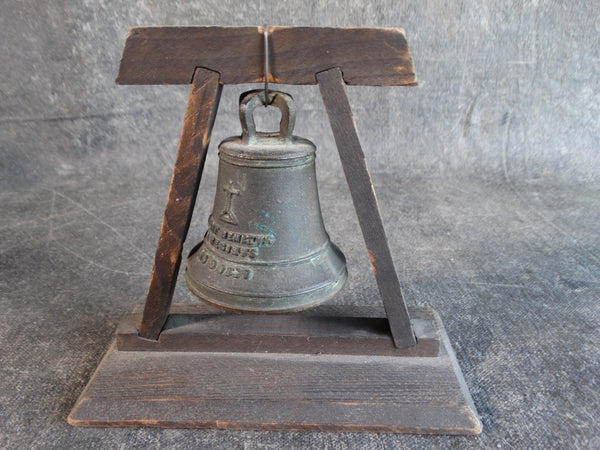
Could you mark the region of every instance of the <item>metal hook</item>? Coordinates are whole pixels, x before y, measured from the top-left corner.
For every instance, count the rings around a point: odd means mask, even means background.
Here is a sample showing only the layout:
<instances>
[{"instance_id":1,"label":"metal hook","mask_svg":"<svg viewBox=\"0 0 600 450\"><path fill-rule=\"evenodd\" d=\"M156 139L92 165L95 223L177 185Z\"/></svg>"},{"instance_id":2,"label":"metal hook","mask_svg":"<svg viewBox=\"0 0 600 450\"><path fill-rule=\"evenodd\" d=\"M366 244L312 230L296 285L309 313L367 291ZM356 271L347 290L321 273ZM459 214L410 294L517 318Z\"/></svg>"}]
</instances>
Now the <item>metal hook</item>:
<instances>
[{"instance_id":1,"label":"metal hook","mask_svg":"<svg viewBox=\"0 0 600 450\"><path fill-rule=\"evenodd\" d=\"M268 79L270 70L269 65L269 44L268 29L268 25L264 23L264 30L263 34L264 38L264 72L265 76L264 85L264 92L263 103L266 108L270 104L269 100Z\"/></svg>"}]
</instances>

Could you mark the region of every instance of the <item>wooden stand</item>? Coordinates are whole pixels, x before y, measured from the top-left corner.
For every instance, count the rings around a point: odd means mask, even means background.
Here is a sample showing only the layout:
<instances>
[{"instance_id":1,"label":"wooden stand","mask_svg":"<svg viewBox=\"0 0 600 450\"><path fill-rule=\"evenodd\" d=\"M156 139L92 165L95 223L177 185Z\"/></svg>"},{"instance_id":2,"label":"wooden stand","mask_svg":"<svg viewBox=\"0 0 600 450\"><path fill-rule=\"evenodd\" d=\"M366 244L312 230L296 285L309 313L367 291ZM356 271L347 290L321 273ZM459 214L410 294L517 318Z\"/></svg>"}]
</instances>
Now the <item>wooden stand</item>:
<instances>
[{"instance_id":1,"label":"wooden stand","mask_svg":"<svg viewBox=\"0 0 600 450\"><path fill-rule=\"evenodd\" d=\"M403 298L344 85L416 85L411 55L402 29L269 28L271 73L263 74L263 27L159 27L130 29L117 80L119 84L192 84L144 312L135 311L118 326L116 340L68 417L70 424L84 426L138 426L324 430L467 434L480 433L481 426L441 322L433 310L420 308L408 310ZM270 82L292 84L319 84L385 309L362 307L322 307L295 315L243 316L220 313L205 305L170 305L223 84L261 82L267 75Z\"/></svg>"},{"instance_id":2,"label":"wooden stand","mask_svg":"<svg viewBox=\"0 0 600 450\"><path fill-rule=\"evenodd\" d=\"M381 307L319 307L301 314L269 316L267 320L252 320L265 316L244 316L220 312L201 304L174 304L171 309L171 315L158 341L140 340L135 326L141 315L135 311L119 325L116 339L69 416L69 423L76 426L129 426L276 430L346 431L415 433L478 434L481 426L442 324L436 313L431 308L410 308L419 344L409 349L399 349L394 346L385 325L385 313Z\"/></svg>"}]
</instances>

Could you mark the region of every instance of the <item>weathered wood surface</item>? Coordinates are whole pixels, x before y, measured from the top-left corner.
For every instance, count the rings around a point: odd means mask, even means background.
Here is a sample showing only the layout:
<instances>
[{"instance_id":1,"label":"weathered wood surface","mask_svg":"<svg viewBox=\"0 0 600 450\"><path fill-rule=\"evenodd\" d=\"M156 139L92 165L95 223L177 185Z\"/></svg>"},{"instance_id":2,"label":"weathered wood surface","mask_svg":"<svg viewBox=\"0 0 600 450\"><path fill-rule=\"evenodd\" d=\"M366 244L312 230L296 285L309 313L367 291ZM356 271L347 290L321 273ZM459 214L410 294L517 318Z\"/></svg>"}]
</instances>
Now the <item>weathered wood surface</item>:
<instances>
[{"instance_id":1,"label":"weathered wood surface","mask_svg":"<svg viewBox=\"0 0 600 450\"><path fill-rule=\"evenodd\" d=\"M481 426L441 323L437 317L442 341L440 356L431 358L374 356L243 353L118 351L114 345L100 365L69 416L69 423L76 426L133 426L281 430L349 431L415 433L473 434L481 432Z\"/></svg>"},{"instance_id":2,"label":"weathered wood surface","mask_svg":"<svg viewBox=\"0 0 600 450\"><path fill-rule=\"evenodd\" d=\"M145 308L139 330L141 336L148 339L156 339L164 325L172 298L182 257L182 249L189 227L210 140L211 133L219 102L222 85L219 81L219 73L200 68L196 69L186 111L185 118L162 224Z\"/></svg>"},{"instance_id":3,"label":"weathered wood surface","mask_svg":"<svg viewBox=\"0 0 600 450\"><path fill-rule=\"evenodd\" d=\"M432 308L411 308L412 320L418 344L407 348L397 348L394 344L383 308L362 308L363 315L356 315L361 309L345 306L322 308L309 314L246 315L208 311L200 303L186 306L172 305L169 317L157 341L139 338L137 328L140 318L140 313L129 314L120 322L116 334L118 351L158 351L213 352L295 353L316 354L375 355L429 357L439 356L440 339Z\"/></svg>"},{"instance_id":4,"label":"weathered wood surface","mask_svg":"<svg viewBox=\"0 0 600 450\"><path fill-rule=\"evenodd\" d=\"M403 30L399 28L322 28L300 27L269 27L270 55L270 68L269 81L273 83L296 84L316 84L315 73L334 67L341 67L346 83L352 85L377 85L388 86L415 85L417 81L411 54ZM121 62L117 79L117 84L190 84L196 67L203 67L220 73L222 84L237 84L264 81L264 46L263 27L134 27L130 29Z\"/></svg>"},{"instance_id":5,"label":"weathered wood surface","mask_svg":"<svg viewBox=\"0 0 600 450\"><path fill-rule=\"evenodd\" d=\"M347 96L342 73L339 68L333 68L317 74L317 78L334 136L346 178L372 265L376 280L389 321L394 341L398 347L408 347L416 344L407 308L403 298L399 282L389 248L372 182L368 170Z\"/></svg>"}]
</instances>

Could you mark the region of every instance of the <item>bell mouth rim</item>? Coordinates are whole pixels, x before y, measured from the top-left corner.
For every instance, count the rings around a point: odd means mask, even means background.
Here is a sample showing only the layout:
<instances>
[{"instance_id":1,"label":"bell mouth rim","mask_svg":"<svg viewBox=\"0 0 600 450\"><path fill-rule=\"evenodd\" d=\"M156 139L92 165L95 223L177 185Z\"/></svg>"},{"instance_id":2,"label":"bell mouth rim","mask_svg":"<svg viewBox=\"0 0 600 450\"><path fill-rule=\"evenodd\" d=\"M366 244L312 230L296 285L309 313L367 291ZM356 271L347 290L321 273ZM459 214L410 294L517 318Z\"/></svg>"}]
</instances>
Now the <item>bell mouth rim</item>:
<instances>
[{"instance_id":1,"label":"bell mouth rim","mask_svg":"<svg viewBox=\"0 0 600 450\"><path fill-rule=\"evenodd\" d=\"M279 296L268 296L262 297L237 295L218 290L198 282L187 275L189 270L184 271L186 283L191 292L200 300L216 308L227 311L245 314L276 314L302 311L311 308L329 300L337 295L345 285L348 276L347 269L344 265L339 277L334 282L326 283L316 289L291 295ZM244 303L253 303L267 304L264 309L256 309L256 305L253 309L244 308ZM298 302L298 298L306 297L305 302ZM281 307L281 303L288 303L290 307ZM318 295L318 299L314 299Z\"/></svg>"}]
</instances>

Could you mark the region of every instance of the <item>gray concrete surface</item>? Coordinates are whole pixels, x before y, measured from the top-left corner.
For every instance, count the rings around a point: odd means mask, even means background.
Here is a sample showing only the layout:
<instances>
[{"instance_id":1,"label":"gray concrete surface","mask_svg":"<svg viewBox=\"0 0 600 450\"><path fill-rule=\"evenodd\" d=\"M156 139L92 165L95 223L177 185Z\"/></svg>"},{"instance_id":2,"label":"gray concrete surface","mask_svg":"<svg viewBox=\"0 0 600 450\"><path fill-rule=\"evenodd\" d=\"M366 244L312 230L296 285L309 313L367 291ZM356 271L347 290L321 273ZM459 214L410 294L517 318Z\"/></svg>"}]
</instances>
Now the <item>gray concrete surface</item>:
<instances>
[{"instance_id":1,"label":"gray concrete surface","mask_svg":"<svg viewBox=\"0 0 600 450\"><path fill-rule=\"evenodd\" d=\"M125 2L0 0L0 413L0 447L5 448L549 448L600 448L599 270L600 155L600 2L571 1L444 2L440 0L396 2L232 1L161 2L150 0ZM265 22L275 25L352 26L401 26L406 29L420 81L419 88L349 88L349 94L383 211L385 225L408 303L435 307L442 316L485 428L482 436L469 438L338 433L230 432L206 430L76 429L66 425L67 414L107 348L119 318L144 298L188 92L186 87L114 86L114 78L129 25L258 25ZM330 234L348 256L351 280L335 302L378 303L376 291L317 87L285 87L298 101L297 133L314 141L319 148L318 175L325 218ZM212 147L186 251L202 237L213 196L217 159ZM249 86L226 87L213 135L214 143L238 132L236 97ZM176 292L177 301L194 301L181 282Z\"/></svg>"}]
</instances>

